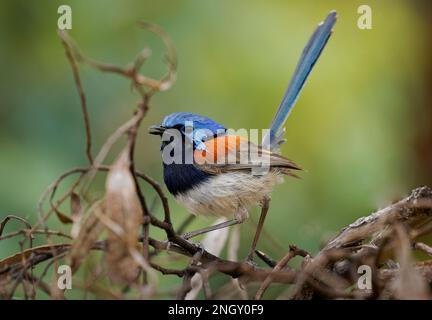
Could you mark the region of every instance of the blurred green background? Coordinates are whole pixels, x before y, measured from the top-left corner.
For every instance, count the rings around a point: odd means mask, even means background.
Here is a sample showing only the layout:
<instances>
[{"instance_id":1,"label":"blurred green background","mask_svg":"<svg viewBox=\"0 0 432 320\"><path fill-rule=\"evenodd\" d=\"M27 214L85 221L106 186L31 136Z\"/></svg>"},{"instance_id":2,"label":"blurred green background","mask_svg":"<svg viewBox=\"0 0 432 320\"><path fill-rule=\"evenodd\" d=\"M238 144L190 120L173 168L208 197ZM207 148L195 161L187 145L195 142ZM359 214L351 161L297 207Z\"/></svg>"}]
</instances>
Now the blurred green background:
<instances>
[{"instance_id":1,"label":"blurred green background","mask_svg":"<svg viewBox=\"0 0 432 320\"><path fill-rule=\"evenodd\" d=\"M275 189L260 248L279 258L291 242L315 253L323 240L354 220L408 193L413 187L432 183L432 107L430 88L432 82L431 61L431 9L427 1L252 1L129 1L0 1L0 217L15 214L36 221L36 203L44 190L60 173L70 168L85 165L85 138L79 101L71 71L56 33L59 5L67 3L73 8L73 28L70 33L85 54L95 59L126 66L144 45L153 49L152 58L143 66L143 73L157 78L164 73L163 46L157 37L137 27L136 22L143 19L161 25L174 41L178 54L178 79L172 90L156 95L139 134L136 167L162 182L162 171L158 139L145 133L148 126L160 122L165 115L177 111L188 111L207 115L231 128L267 128L289 81L304 45L317 24L332 8L338 11L339 17L334 33L306 85L286 125L287 142L281 152L306 169L301 180L289 179ZM88 102L96 151L111 132L131 115L139 97L131 91L128 81L117 76L98 72L81 65L81 75ZM373 15L373 30L359 30L357 7L362 4L371 5ZM241 256L245 255L252 236L252 224L242 226ZM188 215L170 196L173 215L177 225ZM0 259L17 249L13 241L1 241ZM207 225L213 220L197 219L189 229ZM251 211L253 221L258 221L258 209ZM150 202L154 195L149 193Z\"/></svg>"}]
</instances>

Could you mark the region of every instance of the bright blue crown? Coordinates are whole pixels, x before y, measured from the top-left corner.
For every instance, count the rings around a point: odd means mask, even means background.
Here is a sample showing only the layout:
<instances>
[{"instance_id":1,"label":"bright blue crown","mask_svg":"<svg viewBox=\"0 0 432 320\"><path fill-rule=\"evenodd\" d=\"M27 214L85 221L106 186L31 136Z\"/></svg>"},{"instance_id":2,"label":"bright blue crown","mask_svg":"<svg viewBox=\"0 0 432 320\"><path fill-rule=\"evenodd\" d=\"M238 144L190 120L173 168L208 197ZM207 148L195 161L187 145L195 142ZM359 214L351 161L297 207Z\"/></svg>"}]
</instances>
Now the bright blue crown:
<instances>
[{"instance_id":1,"label":"bright blue crown","mask_svg":"<svg viewBox=\"0 0 432 320\"><path fill-rule=\"evenodd\" d=\"M179 129L187 136L193 140L195 148L200 149L205 149L203 142L218 135L224 134L227 130L224 126L207 117L196 114L185 112L176 112L178 113L173 113L165 117L161 125L166 128L175 128ZM193 125L193 130L190 134L186 134L185 129L186 125ZM199 135L197 134L197 130L201 130Z\"/></svg>"},{"instance_id":2,"label":"bright blue crown","mask_svg":"<svg viewBox=\"0 0 432 320\"><path fill-rule=\"evenodd\" d=\"M177 112L169 115L165 117L161 125L166 128L171 128L179 126L184 126L188 122L193 122L194 130L199 129L206 129L211 131L215 134L221 131L226 131L226 128L222 125L207 117L201 115L185 112Z\"/></svg>"}]
</instances>

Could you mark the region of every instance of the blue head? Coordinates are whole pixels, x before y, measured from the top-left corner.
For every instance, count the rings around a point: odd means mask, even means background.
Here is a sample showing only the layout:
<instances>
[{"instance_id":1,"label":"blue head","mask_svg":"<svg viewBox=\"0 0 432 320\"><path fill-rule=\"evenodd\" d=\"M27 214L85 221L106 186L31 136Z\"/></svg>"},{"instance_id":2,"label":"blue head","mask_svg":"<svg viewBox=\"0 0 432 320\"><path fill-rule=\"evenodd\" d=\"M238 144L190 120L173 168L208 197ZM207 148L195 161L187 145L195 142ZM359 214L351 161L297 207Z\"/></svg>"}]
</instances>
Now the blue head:
<instances>
[{"instance_id":1,"label":"blue head","mask_svg":"<svg viewBox=\"0 0 432 320\"><path fill-rule=\"evenodd\" d=\"M193 142L193 147L197 149L203 148L203 142L217 136L225 133L227 129L222 125L207 117L196 114L185 112L177 112L166 116L161 124L152 126L149 129L149 133L162 136L165 131L169 129L173 129L177 130L186 138Z\"/></svg>"}]
</instances>

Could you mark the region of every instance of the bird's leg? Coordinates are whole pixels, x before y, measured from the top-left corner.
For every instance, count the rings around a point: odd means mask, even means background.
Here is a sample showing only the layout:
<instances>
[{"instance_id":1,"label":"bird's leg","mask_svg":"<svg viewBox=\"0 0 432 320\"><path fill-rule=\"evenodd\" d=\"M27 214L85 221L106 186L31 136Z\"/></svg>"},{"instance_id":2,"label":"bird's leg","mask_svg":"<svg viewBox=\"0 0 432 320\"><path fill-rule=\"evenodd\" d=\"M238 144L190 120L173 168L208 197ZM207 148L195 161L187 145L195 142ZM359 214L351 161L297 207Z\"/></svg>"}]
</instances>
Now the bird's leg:
<instances>
[{"instance_id":1,"label":"bird's leg","mask_svg":"<svg viewBox=\"0 0 432 320\"><path fill-rule=\"evenodd\" d=\"M246 208L242 207L240 207L236 213L234 215L234 219L219 223L212 226L201 229L183 234L182 237L187 240L191 238L202 234L221 229L234 225L240 224L248 218L248 212Z\"/></svg>"},{"instance_id":2,"label":"bird's leg","mask_svg":"<svg viewBox=\"0 0 432 320\"><path fill-rule=\"evenodd\" d=\"M234 225L238 224L242 222L236 219L232 219L232 220L227 221L208 227L186 233L180 236L186 240L197 236L203 234L213 231L225 228Z\"/></svg>"},{"instance_id":3,"label":"bird's leg","mask_svg":"<svg viewBox=\"0 0 432 320\"><path fill-rule=\"evenodd\" d=\"M246 259L246 261L253 261L254 253L261 233L264 223L267 214L269 209L270 198L269 196L265 196L261 203L261 213L257 227L253 241L248 255Z\"/></svg>"}]
</instances>

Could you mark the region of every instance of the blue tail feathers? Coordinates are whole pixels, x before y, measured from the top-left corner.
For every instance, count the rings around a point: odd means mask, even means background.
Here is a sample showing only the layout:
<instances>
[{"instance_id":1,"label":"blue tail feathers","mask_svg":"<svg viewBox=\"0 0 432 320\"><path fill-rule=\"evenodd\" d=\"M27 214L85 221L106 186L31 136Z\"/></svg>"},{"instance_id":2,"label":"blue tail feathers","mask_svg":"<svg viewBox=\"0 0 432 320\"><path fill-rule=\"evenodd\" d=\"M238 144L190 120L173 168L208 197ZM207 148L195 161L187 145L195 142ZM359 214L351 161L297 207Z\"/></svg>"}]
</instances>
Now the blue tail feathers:
<instances>
[{"instance_id":1,"label":"blue tail feathers","mask_svg":"<svg viewBox=\"0 0 432 320\"><path fill-rule=\"evenodd\" d=\"M263 146L270 149L275 149L283 142L282 137L284 133L283 127L288 116L294 105L305 82L326 44L330 36L337 17L336 11L331 11L324 21L319 24L309 40L303 51L287 90L273 119L271 124L269 134L263 139Z\"/></svg>"}]
</instances>

